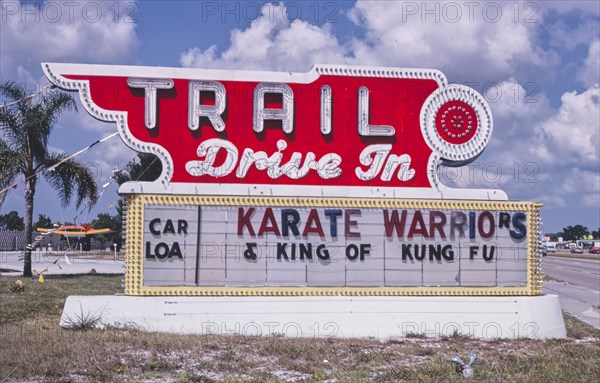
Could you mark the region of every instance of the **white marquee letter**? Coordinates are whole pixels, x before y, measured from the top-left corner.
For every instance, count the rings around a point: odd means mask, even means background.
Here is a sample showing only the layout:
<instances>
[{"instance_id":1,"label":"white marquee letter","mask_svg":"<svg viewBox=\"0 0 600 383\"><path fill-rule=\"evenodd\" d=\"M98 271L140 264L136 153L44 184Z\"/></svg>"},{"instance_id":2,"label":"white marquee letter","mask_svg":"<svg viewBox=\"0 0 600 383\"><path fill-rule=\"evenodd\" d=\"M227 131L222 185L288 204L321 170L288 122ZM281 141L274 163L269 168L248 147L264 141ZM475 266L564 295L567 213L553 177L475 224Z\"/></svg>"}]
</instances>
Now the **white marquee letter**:
<instances>
[{"instance_id":1,"label":"white marquee letter","mask_svg":"<svg viewBox=\"0 0 600 383\"><path fill-rule=\"evenodd\" d=\"M395 171L400 168L398 172L397 177L400 181L408 181L413 178L416 172L415 170L410 168L411 162L411 157L407 154L403 154L399 156L394 154L390 154L386 162L385 167L380 178L384 181L390 181Z\"/></svg>"},{"instance_id":2,"label":"white marquee letter","mask_svg":"<svg viewBox=\"0 0 600 383\"><path fill-rule=\"evenodd\" d=\"M323 156L318 162L317 172L321 178L325 179L329 179L338 177L342 174L342 170L338 168L342 161L341 157L335 153L330 153Z\"/></svg>"},{"instance_id":3,"label":"white marquee letter","mask_svg":"<svg viewBox=\"0 0 600 383\"><path fill-rule=\"evenodd\" d=\"M225 140L215 138L207 140L201 143L197 150L198 157L206 157L203 161L188 161L185 166L186 170L190 175L195 176L210 175L216 177L223 177L229 175L234 169L238 159L238 150L233 144ZM225 149L227 153L227 157L221 166L217 167L213 167L218 153L220 149Z\"/></svg>"},{"instance_id":4,"label":"white marquee letter","mask_svg":"<svg viewBox=\"0 0 600 383\"><path fill-rule=\"evenodd\" d=\"M254 106L253 129L256 132L262 132L264 128L263 124L265 120L282 120L282 130L287 134L292 133L294 128L293 121L294 108L293 91L287 84L269 83L261 83L256 86L254 93ZM265 108L264 103L265 93L278 93L282 95L282 109Z\"/></svg>"},{"instance_id":5,"label":"white marquee letter","mask_svg":"<svg viewBox=\"0 0 600 383\"><path fill-rule=\"evenodd\" d=\"M392 144L374 144L366 147L361 153L359 158L361 165L370 166L368 170L364 171L359 167L355 168L355 173L358 178L364 181L373 179L379 174L384 164L386 158L392 147Z\"/></svg>"},{"instance_id":6,"label":"white marquee letter","mask_svg":"<svg viewBox=\"0 0 600 383\"><path fill-rule=\"evenodd\" d=\"M331 133L332 127L332 93L331 88L327 85L321 86L321 112L320 125L321 133L325 135Z\"/></svg>"},{"instance_id":7,"label":"white marquee letter","mask_svg":"<svg viewBox=\"0 0 600 383\"><path fill-rule=\"evenodd\" d=\"M225 130L225 124L220 115L225 111L226 103L226 91L224 87L221 83L214 81L189 81L189 88L188 124L190 130L197 130L199 127L199 121L200 117L208 117L215 131L222 132ZM201 92L214 92L215 96L215 105L204 105L200 103L201 96Z\"/></svg>"},{"instance_id":8,"label":"white marquee letter","mask_svg":"<svg viewBox=\"0 0 600 383\"><path fill-rule=\"evenodd\" d=\"M141 88L145 90L145 124L148 129L153 129L156 125L156 117L157 111L156 107L157 99L157 89L169 89L173 88L174 84L173 80L169 79L136 78L128 78L127 82L129 87L134 88Z\"/></svg>"},{"instance_id":9,"label":"white marquee letter","mask_svg":"<svg viewBox=\"0 0 600 383\"><path fill-rule=\"evenodd\" d=\"M393 126L385 125L369 125L369 90L365 86L359 87L358 116L358 131L360 136L392 136L395 134L395 130Z\"/></svg>"}]
</instances>

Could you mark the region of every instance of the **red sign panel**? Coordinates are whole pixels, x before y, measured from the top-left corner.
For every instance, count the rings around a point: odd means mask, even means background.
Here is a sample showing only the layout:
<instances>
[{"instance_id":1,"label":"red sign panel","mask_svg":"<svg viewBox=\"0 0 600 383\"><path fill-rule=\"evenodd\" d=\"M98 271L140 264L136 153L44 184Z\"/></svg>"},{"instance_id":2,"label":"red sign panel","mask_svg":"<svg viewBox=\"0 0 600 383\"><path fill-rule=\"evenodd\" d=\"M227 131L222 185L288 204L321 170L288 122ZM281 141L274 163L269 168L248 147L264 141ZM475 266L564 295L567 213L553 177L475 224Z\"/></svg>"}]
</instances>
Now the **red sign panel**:
<instances>
[{"instance_id":1,"label":"red sign panel","mask_svg":"<svg viewBox=\"0 0 600 383\"><path fill-rule=\"evenodd\" d=\"M268 186L271 194L380 196L383 189L386 196L432 196L441 192L435 170L439 164L464 164L478 156L489 140L492 128L490 109L481 96L471 89L460 85L448 85L442 73L432 70L337 66L318 66L306 73L255 72L170 68L155 68L61 64L43 64L44 70L51 81L62 88L79 91L85 108L98 119L117 122L122 139L134 150L157 154L163 162L163 176L143 192L199 194L245 194L248 187Z\"/></svg>"}]
</instances>

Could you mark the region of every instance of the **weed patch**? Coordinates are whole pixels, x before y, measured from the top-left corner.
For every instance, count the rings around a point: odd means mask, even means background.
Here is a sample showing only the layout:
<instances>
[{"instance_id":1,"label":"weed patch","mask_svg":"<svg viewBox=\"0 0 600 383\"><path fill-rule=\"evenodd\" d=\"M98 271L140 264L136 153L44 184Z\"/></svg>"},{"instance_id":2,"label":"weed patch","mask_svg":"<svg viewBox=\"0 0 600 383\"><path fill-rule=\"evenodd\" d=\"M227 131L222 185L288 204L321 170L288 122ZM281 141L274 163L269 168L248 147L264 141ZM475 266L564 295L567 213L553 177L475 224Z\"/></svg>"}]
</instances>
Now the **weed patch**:
<instances>
[{"instance_id":1,"label":"weed patch","mask_svg":"<svg viewBox=\"0 0 600 383\"><path fill-rule=\"evenodd\" d=\"M488 341L469 338L457 333L438 339L427 338L422 334L413 334L404 338L383 342L367 339L305 338L165 334L144 332L132 327L95 328L101 318L101 313L81 313L73 321L75 331L58 327L61 310L67 295L114 294L120 292L120 276L81 275L62 278L49 276L43 286L33 279L24 281L26 288L22 293L12 293L9 288L17 278L0 277L0 381L17 382L73 382L82 383L105 382L268 382L461 382L465 380L450 360L455 354L464 357L471 353L478 354L471 382L587 382L600 380L600 332L564 313L569 338L561 340L500 339Z\"/></svg>"}]
</instances>

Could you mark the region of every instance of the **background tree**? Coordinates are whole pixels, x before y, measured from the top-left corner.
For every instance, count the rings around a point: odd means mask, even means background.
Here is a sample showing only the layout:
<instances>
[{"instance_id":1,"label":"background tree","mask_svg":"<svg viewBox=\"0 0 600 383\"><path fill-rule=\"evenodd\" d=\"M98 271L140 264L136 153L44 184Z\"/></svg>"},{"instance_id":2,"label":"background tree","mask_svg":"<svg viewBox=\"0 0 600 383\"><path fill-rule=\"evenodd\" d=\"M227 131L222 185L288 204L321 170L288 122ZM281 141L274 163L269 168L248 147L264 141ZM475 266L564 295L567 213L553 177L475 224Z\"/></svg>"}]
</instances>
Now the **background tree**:
<instances>
[{"instance_id":1,"label":"background tree","mask_svg":"<svg viewBox=\"0 0 600 383\"><path fill-rule=\"evenodd\" d=\"M0 216L0 230L13 230L20 231L24 230L24 221L22 217L20 217L17 211L12 211L8 213Z\"/></svg>"},{"instance_id":2,"label":"background tree","mask_svg":"<svg viewBox=\"0 0 600 383\"><path fill-rule=\"evenodd\" d=\"M110 233L99 235L104 241L109 241L112 243L117 243L118 247L122 246L121 245L121 239L122 223L117 214L113 216L107 213L100 213L96 218L91 221L91 226L96 229L105 228L109 228L112 232Z\"/></svg>"},{"instance_id":3,"label":"background tree","mask_svg":"<svg viewBox=\"0 0 600 383\"><path fill-rule=\"evenodd\" d=\"M147 182L156 180L160 175L162 171L162 164L158 157L149 153L137 153L137 162L135 158L127 163L123 170L115 174L115 180L120 185L129 181L140 181ZM114 237L120 248L123 240L122 229L123 219L125 207L125 202L123 198L120 198L117 204L117 218L119 222L119 230L116 236Z\"/></svg>"},{"instance_id":4,"label":"background tree","mask_svg":"<svg viewBox=\"0 0 600 383\"><path fill-rule=\"evenodd\" d=\"M48 217L43 214L38 214L38 219L33 225L33 230L37 230L39 228L51 228L53 224L52 220Z\"/></svg>"},{"instance_id":5,"label":"background tree","mask_svg":"<svg viewBox=\"0 0 600 383\"><path fill-rule=\"evenodd\" d=\"M572 226L568 226L565 228L563 228L563 239L566 241L572 241L585 238L589 233L589 231L587 227L577 224L579 225Z\"/></svg>"},{"instance_id":6,"label":"background tree","mask_svg":"<svg viewBox=\"0 0 600 383\"><path fill-rule=\"evenodd\" d=\"M591 231L591 235L593 236L593 239L600 239L600 228L597 228L599 229L595 231Z\"/></svg>"},{"instance_id":7,"label":"background tree","mask_svg":"<svg viewBox=\"0 0 600 383\"><path fill-rule=\"evenodd\" d=\"M558 233L547 233L546 236L548 236L552 242L557 242L559 237L563 236L562 235L562 232Z\"/></svg>"},{"instance_id":8,"label":"background tree","mask_svg":"<svg viewBox=\"0 0 600 383\"><path fill-rule=\"evenodd\" d=\"M89 169L75 159L68 159L68 154L49 152L48 141L58 117L66 110L77 109L72 96L62 92L53 92L41 94L34 98L30 96L24 87L13 82L5 82L0 85L0 94L6 101L5 107L0 108L0 162L0 179L13 181L20 175L24 178L25 221L26 243L32 245L32 220L36 187L40 176L44 177L57 192L64 207L74 198L78 209L84 201L89 201L90 207L97 198L97 186ZM31 249L27 248L24 255L23 277L32 276L31 267ZM67 160L57 166L62 160Z\"/></svg>"},{"instance_id":9,"label":"background tree","mask_svg":"<svg viewBox=\"0 0 600 383\"><path fill-rule=\"evenodd\" d=\"M160 160L155 155L148 153L137 153L137 162L135 158L127 163L122 171L118 172L115 176L116 181L120 185L125 182L130 181L154 181L159 177L162 171L162 165Z\"/></svg>"}]
</instances>

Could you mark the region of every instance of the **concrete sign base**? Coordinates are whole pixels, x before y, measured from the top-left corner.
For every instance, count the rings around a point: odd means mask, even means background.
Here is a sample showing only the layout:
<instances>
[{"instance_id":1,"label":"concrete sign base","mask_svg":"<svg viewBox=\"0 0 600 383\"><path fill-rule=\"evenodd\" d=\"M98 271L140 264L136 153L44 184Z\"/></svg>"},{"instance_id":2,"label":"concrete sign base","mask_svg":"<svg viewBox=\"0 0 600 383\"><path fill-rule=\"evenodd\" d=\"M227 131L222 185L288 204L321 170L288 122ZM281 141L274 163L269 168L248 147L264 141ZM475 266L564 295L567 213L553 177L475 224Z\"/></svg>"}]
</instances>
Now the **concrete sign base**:
<instances>
[{"instance_id":1,"label":"concrete sign base","mask_svg":"<svg viewBox=\"0 0 600 383\"><path fill-rule=\"evenodd\" d=\"M76 323L83 318L98 318L100 326L131 327L147 331L167 332L193 334L250 335L297 337L373 337L379 339L401 338L413 335L424 335L432 338L461 335L484 339L511 338L566 338L566 331L558 297L554 295L523 297L514 296L498 297L481 296L471 297L427 297L350 297L344 296L322 297L192 297L68 296L61 319L61 326L68 327L70 323Z\"/></svg>"}]
</instances>

